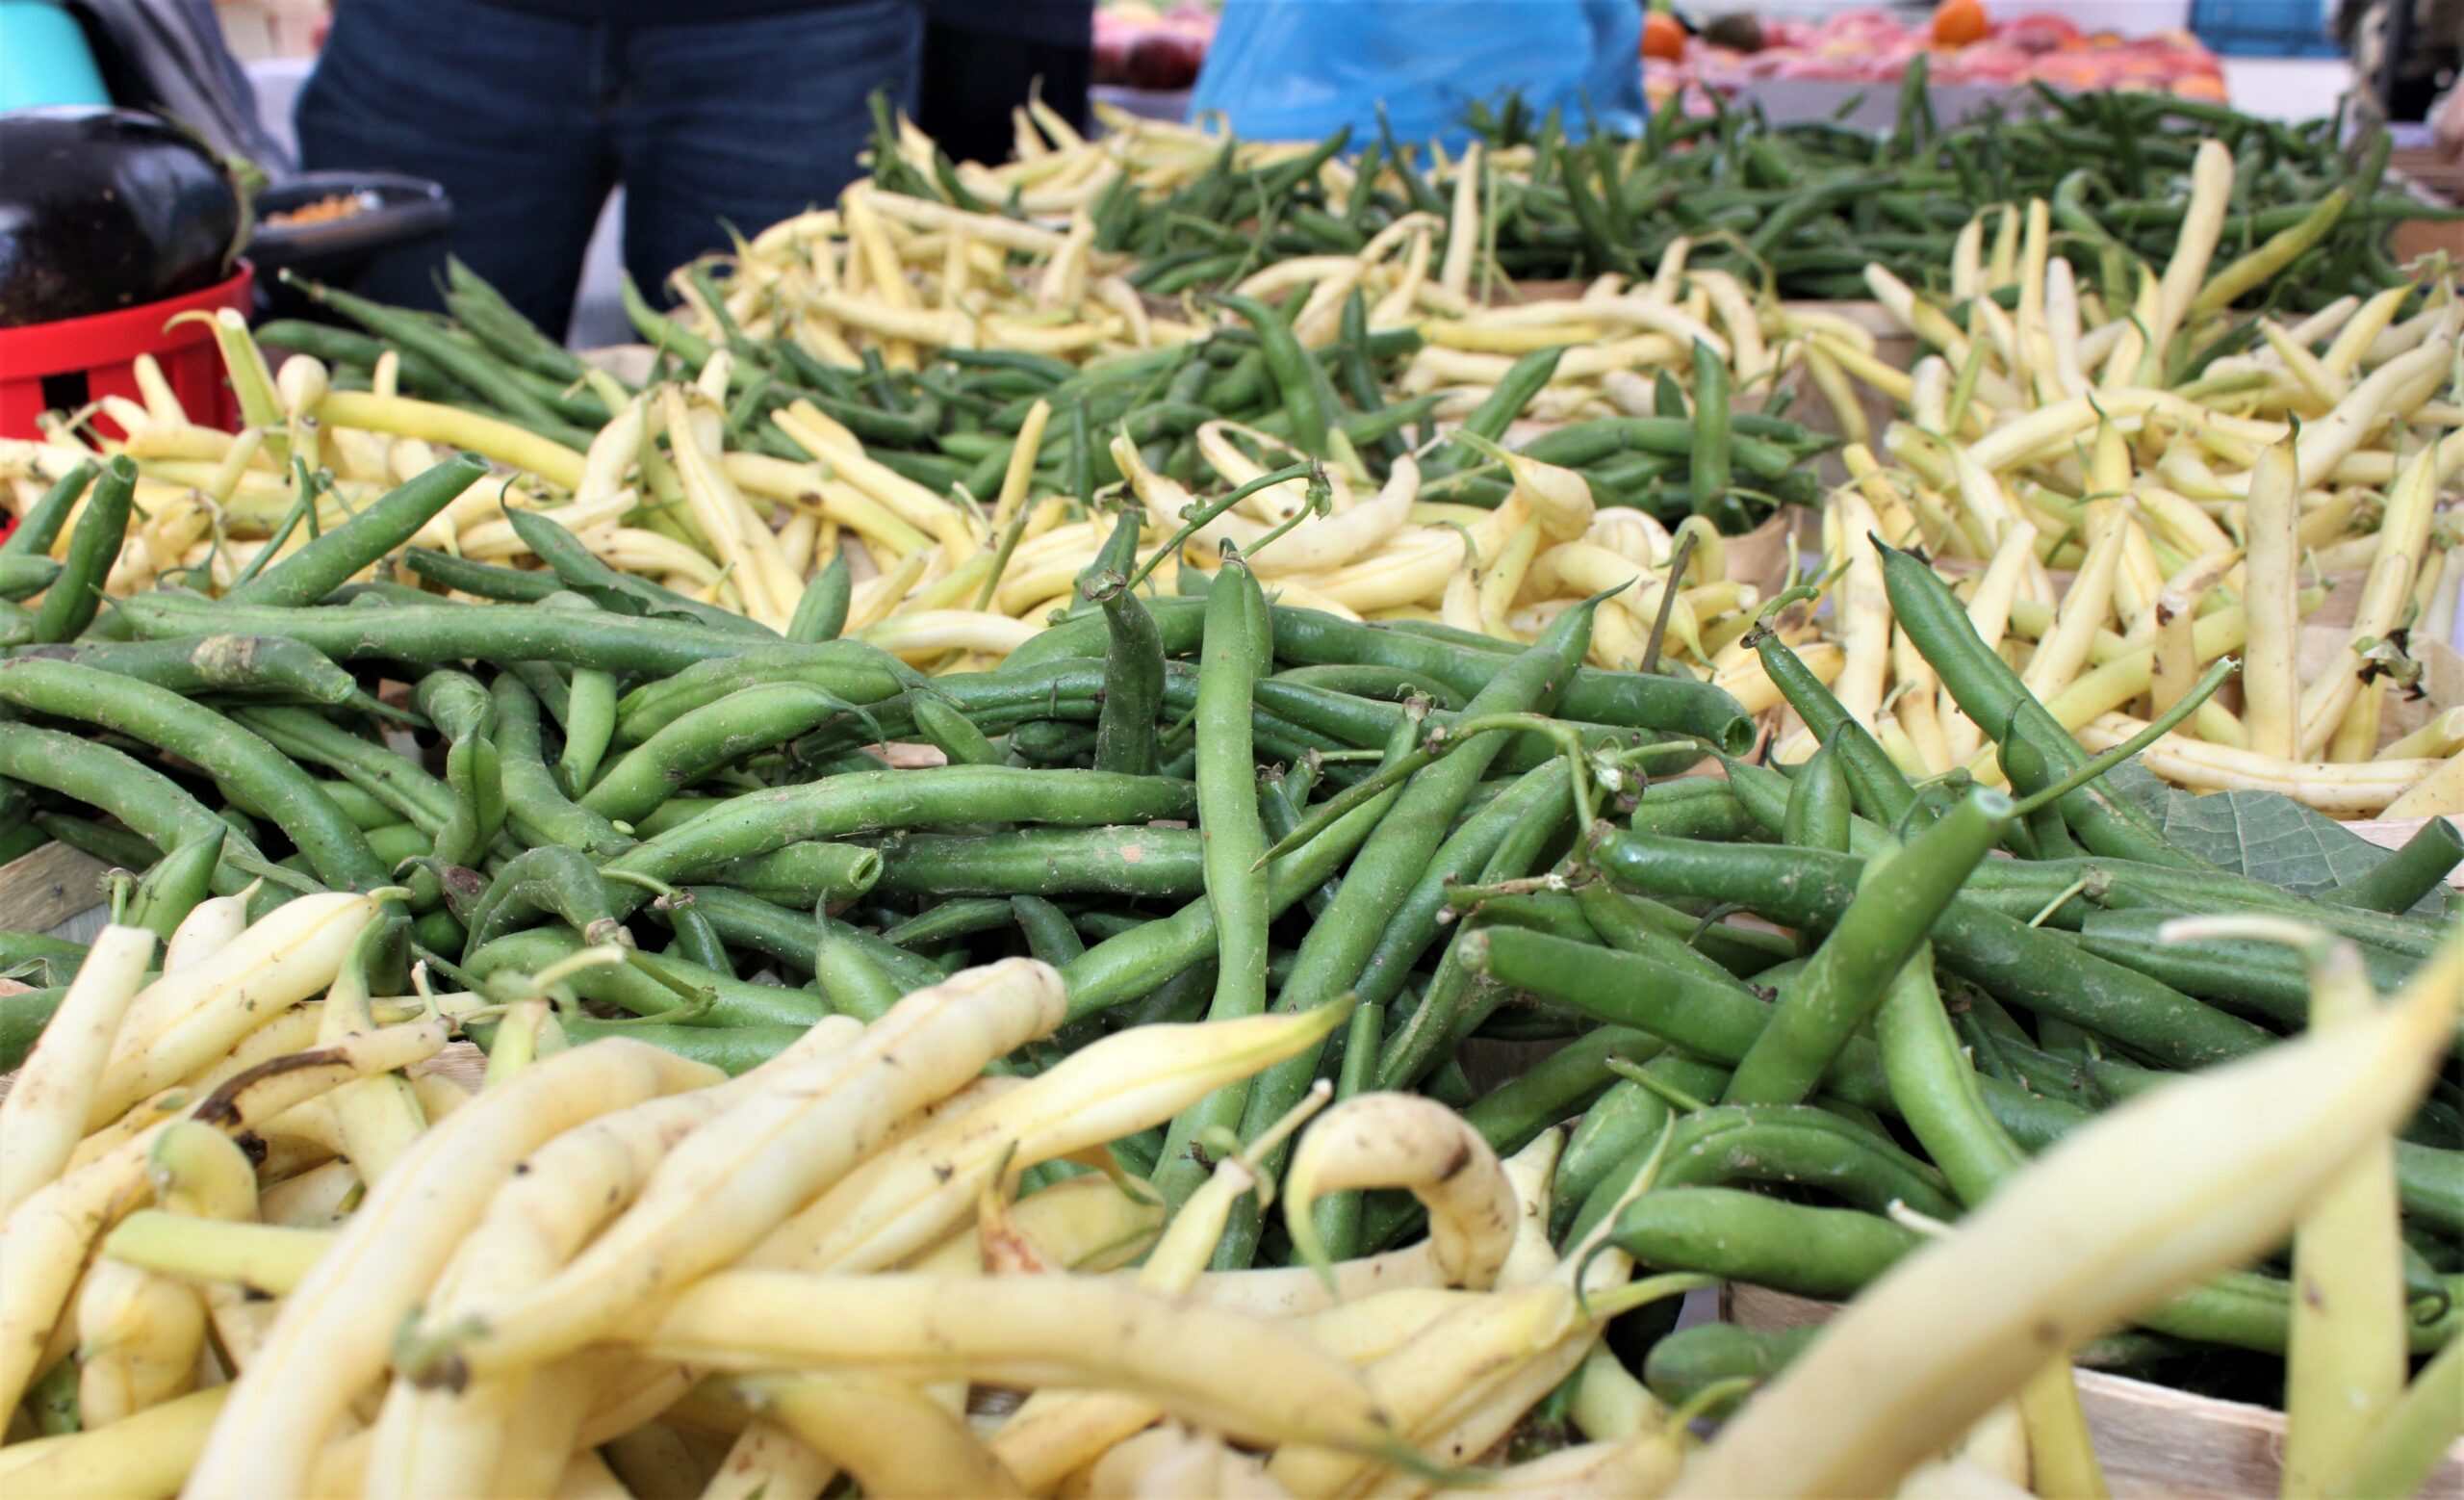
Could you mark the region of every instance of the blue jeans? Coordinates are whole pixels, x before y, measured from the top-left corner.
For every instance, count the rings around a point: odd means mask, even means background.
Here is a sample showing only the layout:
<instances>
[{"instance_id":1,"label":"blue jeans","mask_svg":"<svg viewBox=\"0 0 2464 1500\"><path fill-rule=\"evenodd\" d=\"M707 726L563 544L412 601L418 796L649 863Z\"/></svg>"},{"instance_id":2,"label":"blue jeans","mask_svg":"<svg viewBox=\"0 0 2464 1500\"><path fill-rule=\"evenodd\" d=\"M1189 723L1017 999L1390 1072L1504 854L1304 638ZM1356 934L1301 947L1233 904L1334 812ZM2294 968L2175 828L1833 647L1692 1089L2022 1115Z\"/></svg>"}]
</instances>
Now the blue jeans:
<instances>
[{"instance_id":1,"label":"blue jeans","mask_svg":"<svg viewBox=\"0 0 2464 1500\"><path fill-rule=\"evenodd\" d=\"M921 19L914 0L855 0L745 19L634 27L567 21L471 0L341 0L324 52L295 109L304 168L391 169L439 181L455 204L451 249L553 337L565 331L589 235L612 187L625 186L624 252L629 273L652 297L673 268L730 244L724 224L747 234L834 195L860 173L855 157L870 138L869 92L886 88L899 108L911 107L919 65ZM373 268L358 290L403 305L440 307L431 265L416 259Z\"/></svg>"}]
</instances>

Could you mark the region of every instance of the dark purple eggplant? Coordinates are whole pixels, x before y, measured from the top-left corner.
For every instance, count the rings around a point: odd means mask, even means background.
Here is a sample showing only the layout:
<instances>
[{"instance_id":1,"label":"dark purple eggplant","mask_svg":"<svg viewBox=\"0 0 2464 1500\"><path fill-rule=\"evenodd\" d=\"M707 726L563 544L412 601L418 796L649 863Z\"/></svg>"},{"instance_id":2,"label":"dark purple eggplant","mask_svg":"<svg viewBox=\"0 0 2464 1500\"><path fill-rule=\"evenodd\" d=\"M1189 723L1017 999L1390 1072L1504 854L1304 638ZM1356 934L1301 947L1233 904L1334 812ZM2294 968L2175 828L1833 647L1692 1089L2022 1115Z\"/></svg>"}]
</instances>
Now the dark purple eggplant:
<instances>
[{"instance_id":1,"label":"dark purple eggplant","mask_svg":"<svg viewBox=\"0 0 2464 1500\"><path fill-rule=\"evenodd\" d=\"M160 117L133 111L87 107L52 107L0 113L0 328L102 313L199 290L226 277L241 240L244 219L242 198L222 162L197 139Z\"/></svg>"}]
</instances>

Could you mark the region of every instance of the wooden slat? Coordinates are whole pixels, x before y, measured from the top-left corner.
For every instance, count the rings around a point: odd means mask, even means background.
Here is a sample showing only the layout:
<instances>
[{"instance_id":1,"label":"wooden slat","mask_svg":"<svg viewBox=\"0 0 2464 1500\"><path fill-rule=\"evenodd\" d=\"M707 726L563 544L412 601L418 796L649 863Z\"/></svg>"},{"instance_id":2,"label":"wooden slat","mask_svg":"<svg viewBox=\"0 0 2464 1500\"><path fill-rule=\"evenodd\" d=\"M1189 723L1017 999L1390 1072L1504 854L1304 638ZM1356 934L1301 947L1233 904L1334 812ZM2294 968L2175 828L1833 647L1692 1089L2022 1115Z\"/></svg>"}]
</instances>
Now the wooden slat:
<instances>
[{"instance_id":1,"label":"wooden slat","mask_svg":"<svg viewBox=\"0 0 2464 1500\"><path fill-rule=\"evenodd\" d=\"M487 1063L486 1054L475 1045L468 1041L449 1042L439 1053L406 1070L412 1074L440 1074L473 1091L479 1087Z\"/></svg>"},{"instance_id":2,"label":"wooden slat","mask_svg":"<svg viewBox=\"0 0 2464 1500\"><path fill-rule=\"evenodd\" d=\"M101 898L99 881L107 866L98 861L58 842L44 845L0 868L0 930L43 933L98 905Z\"/></svg>"}]
</instances>

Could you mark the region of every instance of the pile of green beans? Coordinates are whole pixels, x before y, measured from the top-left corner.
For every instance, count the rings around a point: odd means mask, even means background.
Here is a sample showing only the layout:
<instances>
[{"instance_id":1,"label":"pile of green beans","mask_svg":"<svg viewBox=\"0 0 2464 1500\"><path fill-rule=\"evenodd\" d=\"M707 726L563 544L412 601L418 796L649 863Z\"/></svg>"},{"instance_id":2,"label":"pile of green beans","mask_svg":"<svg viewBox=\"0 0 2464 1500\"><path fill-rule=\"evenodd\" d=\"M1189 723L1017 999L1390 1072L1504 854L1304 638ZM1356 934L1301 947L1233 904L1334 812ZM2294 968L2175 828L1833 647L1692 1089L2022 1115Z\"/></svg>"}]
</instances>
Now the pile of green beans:
<instances>
[{"instance_id":1,"label":"pile of green beans","mask_svg":"<svg viewBox=\"0 0 2464 1500\"><path fill-rule=\"evenodd\" d=\"M804 401L854 431L874 459L939 494L959 489L988 504L999 490L1015 438L1035 401L1051 407L1028 493L1087 499L1123 479L1110 447L1113 433L1127 432L1150 469L1193 489L1207 483L1195 434L1201 423L1228 420L1325 458L1339 439L1381 483L1394 457L1436 441L1432 397L1389 400L1420 336L1368 330L1365 300L1354 295L1335 344L1304 350L1286 326L1291 313L1241 297L1222 299L1241 321L1192 344L1113 356L1081 369L1046 356L1005 350L949 350L922 371L890 372L872 351L853 370L823 365L792 340L755 340L730 325L717 342L699 336L633 294L626 303L639 336L660 353L652 379L690 378L722 348L733 356L727 426L730 446L801 463L812 457L771 419L781 407ZM452 319L394 308L321 288L316 294L368 331L285 320L258 327L261 342L323 359L338 389L366 388L380 357L393 352L402 393L465 407L580 449L635 390L610 375L538 351L546 338L471 271L453 262ZM1540 439L1531 454L1583 474L1600 504L1646 508L1672 526L1691 512L1701 407L1702 386L1693 404L1672 386L1657 416L1578 421ZM1740 480L1709 513L1725 531L1749 530L1780 504L1812 505L1820 498L1813 459L1832 442L1785 416L1786 395L1764 411L1732 415L1723 455ZM1422 463L1427 499L1494 506L1512 491L1505 471L1460 445L1445 445ZM1547 387L1558 350L1521 360L1461 427L1499 440ZM437 581L461 588L464 572L447 558ZM1725 386L1711 392L1714 416L1728 405Z\"/></svg>"},{"instance_id":2,"label":"pile of green beans","mask_svg":"<svg viewBox=\"0 0 2464 1500\"><path fill-rule=\"evenodd\" d=\"M532 583L506 603L456 603L397 583L344 583L390 556L470 478L462 459L414 479L220 601L172 588L125 599L77 631L45 615L65 582L96 581L124 534L133 472L124 459L63 491L93 494L43 610L20 611L0 664L0 830L20 853L54 838L146 879L176 866L191 899L249 892L255 912L315 890L406 888L401 952L445 985L489 995L591 944L614 944L618 961L578 971L559 990L578 1029L640 1019L662 1044L742 1068L824 1014L874 1015L899 995L998 953L1033 952L1070 973L1079 1019L1068 1039L1216 1005L1229 1015L1342 992L1369 971L1389 1003L1414 992L1450 936L1441 875L1517 874L1579 826L1566 754L1636 764L1691 761L1701 738L1742 752L1754 729L1728 695L1703 681L1582 669L1588 609L1524 653L1431 628L1364 626L1271 605L1237 563L1205 598L1122 588L1139 558L1089 577L1084 609L998 671L929 679L822 623L790 638L608 588L594 560L543 518L527 517L544 573L465 567ZM20 1049L83 956L76 944L8 935L0 964L40 988L10 998L0 1029ZM1309 944L1313 912L1333 899L1364 918L1336 927L1383 942L1322 957ZM1240 962L1219 954L1217 891L1245 886ZM875 750L886 741L934 746L947 764L893 771ZM1473 1097L1424 1018L1409 1050L1450 1069L1454 1098ZM1514 1115L1526 1134L1552 1123L1562 1090ZM1434 763L1406 792L1379 765ZM1410 935L1374 918L1392 906Z\"/></svg>"},{"instance_id":3,"label":"pile of green beans","mask_svg":"<svg viewBox=\"0 0 2464 1500\"><path fill-rule=\"evenodd\" d=\"M1708 683L1584 667L1597 599L1565 610L1527 648L1415 624L1365 625L1279 605L1238 556L1172 597L1136 589L1138 527L1081 584L1082 607L993 671L927 678L866 643L629 611L578 550L537 536L554 589L518 604L472 603L342 581L384 560L468 479L449 463L260 574L244 604L158 589L67 634L36 611L0 663L0 837L70 842L129 872L111 897L121 918L167 931L207 893L246 893L260 912L307 891L400 889L386 973L499 1002L546 990L568 1038L624 1033L738 1072L834 1013L867 1020L960 969L1023 953L1056 966L1069 991L1066 1023L1001 1066L1028 1073L1119 1027L1355 1004L1353 1022L1327 1040L1115 1149L1170 1203L1195 1189L1227 1134L1251 1139L1311 1091L1416 1090L1451 1104L1502 1154L1577 1119L1556 1171L1551 1229L1568 1249L1597 1232L1647 1264L1829 1298L1852 1295L1919 1242L1894 1209L1951 1220L2066 1130L2165 1076L2263 1049L2304 1023L2298 967L2248 940L2169 945L2152 925L2169 916L2244 912L2303 919L2349 941L2381 985L2400 984L2440 941L2442 921L2414 915L2464 853L2445 821L2348 887L2297 893L2206 866L2103 788L2105 770L2044 717L1922 557L1885 552L1894 614L1943 683L2024 773L2010 795L1951 780L1912 786L1775 637L1757 647L1822 749L1789 771L1754 763L1758 727ZM2438 1083L2395 1148L2417 1348L2464 1328L2464 1095ZM2277 1265L2259 1265L2176 1298L2099 1355L2123 1367L2263 1384L2281 1363L2292 1294ZM0 998L0 1068L13 1067L84 957L75 943L0 933L0 970L39 987ZM1697 1340L1656 1359L1672 1395L1767 1373L1791 1351L1767 1339ZM1322 1217L1329 1253L1366 1255L1407 1239L1422 1212L1407 1195L1368 1192ZM127 523L125 460L97 476L61 578L90 578ZM1250 1201L1232 1215L1218 1265L1289 1262L1287 1234Z\"/></svg>"},{"instance_id":4,"label":"pile of green beans","mask_svg":"<svg viewBox=\"0 0 2464 1500\"><path fill-rule=\"evenodd\" d=\"M2372 293L2400 281L2387 247L2400 220L2448 217L2383 181L2391 138L2381 129L2348 147L2341 117L2290 125L2156 92L2037 92L2028 109L1938 128L1926 105L1927 73L1921 54L1905 72L1894 129L1880 136L1823 121L1777 124L1716 100L1709 115L1658 111L1638 140L1577 131L1560 112L1536 113L1518 95L1472 107L1467 121L1491 150L1520 153L1510 168L1483 167L1482 234L1500 272L1521 279L1576 279L1650 271L1681 235L1692 242L1692 264L1732 272L1787 298L1864 299L1864 267L1879 263L1924 291L1946 291L1952 238L1983 207L2046 199L2055 218L2056 252L2069 256L2088 284L2128 306L2142 267L2164 268L2186 212L2192 156L2200 139L2218 137L2236 154L2237 182L2220 255L2235 257L2306 219L2340 187L2350 199L2303 254L2244 297L2245 305L2310 312L2344 295ZM1099 247L1135 257L1134 284L1161 297L1225 286L1283 258L1352 253L1406 213L1450 217L1453 187L1429 150L1384 134L1364 142L1346 129L1274 168L1245 167L1229 144L1210 171L1165 193L1142 196L1124 175L1092 207ZM928 174L902 164L894 136L884 135L873 154L894 176L886 187L989 213L1003 210L967 195L953 173ZM1361 185L1339 196L1321 184L1315 169L1335 155L1350 156Z\"/></svg>"}]
</instances>

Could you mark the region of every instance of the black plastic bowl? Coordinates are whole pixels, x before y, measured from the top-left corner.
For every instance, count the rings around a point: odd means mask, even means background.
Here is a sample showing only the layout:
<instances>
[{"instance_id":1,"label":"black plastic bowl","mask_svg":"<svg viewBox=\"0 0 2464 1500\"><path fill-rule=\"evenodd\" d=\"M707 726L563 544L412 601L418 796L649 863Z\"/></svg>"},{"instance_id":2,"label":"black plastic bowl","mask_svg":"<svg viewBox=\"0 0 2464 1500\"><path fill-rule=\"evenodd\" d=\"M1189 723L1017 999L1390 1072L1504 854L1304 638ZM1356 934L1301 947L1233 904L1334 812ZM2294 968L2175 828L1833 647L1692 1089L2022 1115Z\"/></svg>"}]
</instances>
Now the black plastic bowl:
<instances>
[{"instance_id":1,"label":"black plastic bowl","mask_svg":"<svg viewBox=\"0 0 2464 1500\"><path fill-rule=\"evenodd\" d=\"M282 282L278 272L287 269L309 280L349 289L379 256L428 254L441 274L453 208L440 185L421 178L377 172L325 171L299 174L257 194L254 204L258 221L246 255L258 269L257 291L260 316L334 321L330 313ZM346 217L295 224L271 224L266 220L327 197L360 194L371 205Z\"/></svg>"}]
</instances>

